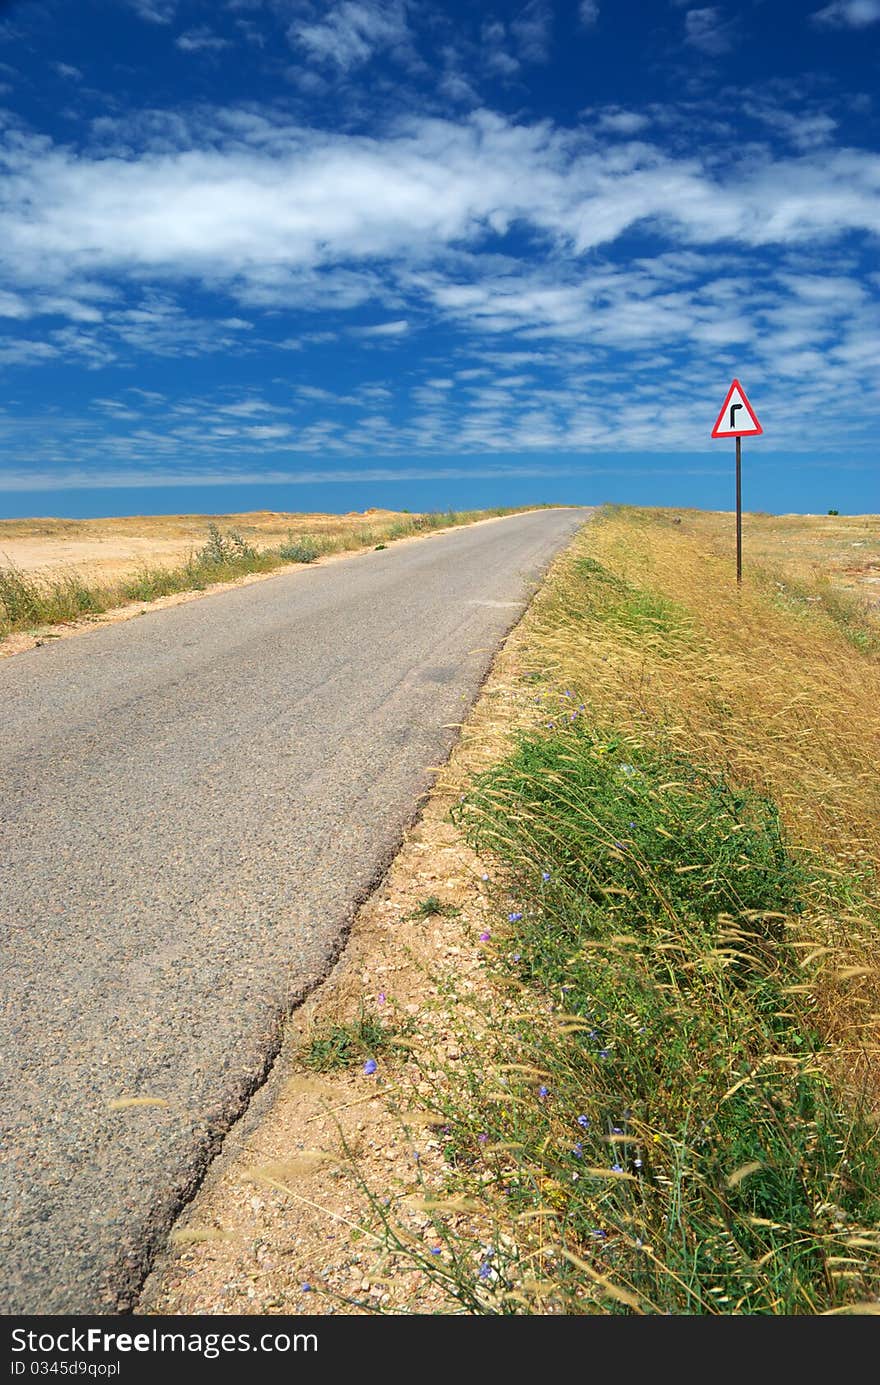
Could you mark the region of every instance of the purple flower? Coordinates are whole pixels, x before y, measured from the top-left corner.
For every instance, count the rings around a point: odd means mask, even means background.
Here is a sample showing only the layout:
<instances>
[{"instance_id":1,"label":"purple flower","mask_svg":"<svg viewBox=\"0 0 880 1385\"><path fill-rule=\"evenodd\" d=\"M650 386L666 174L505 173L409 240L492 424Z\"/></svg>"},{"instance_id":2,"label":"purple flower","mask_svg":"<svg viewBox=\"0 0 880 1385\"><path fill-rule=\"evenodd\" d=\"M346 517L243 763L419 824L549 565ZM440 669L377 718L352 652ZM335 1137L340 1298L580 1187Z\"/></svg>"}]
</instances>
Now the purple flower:
<instances>
[{"instance_id":1,"label":"purple flower","mask_svg":"<svg viewBox=\"0 0 880 1385\"><path fill-rule=\"evenodd\" d=\"M491 934L487 931L483 931L479 936L479 940L482 942L488 942L491 938Z\"/></svg>"},{"instance_id":2,"label":"purple flower","mask_svg":"<svg viewBox=\"0 0 880 1385\"><path fill-rule=\"evenodd\" d=\"M439 1256L442 1252L442 1248L438 1246L430 1248L430 1253L435 1256Z\"/></svg>"},{"instance_id":3,"label":"purple flower","mask_svg":"<svg viewBox=\"0 0 880 1385\"><path fill-rule=\"evenodd\" d=\"M622 1173L623 1171L622 1167L618 1162L612 1165L612 1171L616 1173Z\"/></svg>"},{"instance_id":4,"label":"purple flower","mask_svg":"<svg viewBox=\"0 0 880 1385\"><path fill-rule=\"evenodd\" d=\"M594 1228L590 1233L593 1238L598 1239L604 1239L607 1237L607 1233L603 1230L598 1228Z\"/></svg>"},{"instance_id":5,"label":"purple flower","mask_svg":"<svg viewBox=\"0 0 880 1385\"><path fill-rule=\"evenodd\" d=\"M515 953L512 957L513 962L518 963L521 959L521 954Z\"/></svg>"},{"instance_id":6,"label":"purple flower","mask_svg":"<svg viewBox=\"0 0 880 1385\"><path fill-rule=\"evenodd\" d=\"M511 912L508 916L509 922L517 922L523 918L522 912Z\"/></svg>"},{"instance_id":7,"label":"purple flower","mask_svg":"<svg viewBox=\"0 0 880 1385\"><path fill-rule=\"evenodd\" d=\"M364 1063L363 1070L364 1074L368 1076L374 1074L377 1070L378 1065L375 1059L371 1058Z\"/></svg>"},{"instance_id":8,"label":"purple flower","mask_svg":"<svg viewBox=\"0 0 880 1385\"><path fill-rule=\"evenodd\" d=\"M539 1098L544 1099L549 1096L549 1089L543 1085L538 1088L538 1094Z\"/></svg>"},{"instance_id":9,"label":"purple flower","mask_svg":"<svg viewBox=\"0 0 880 1385\"><path fill-rule=\"evenodd\" d=\"M488 1261L484 1261L480 1266L478 1273L479 1280L486 1281L490 1276L491 1272L491 1266Z\"/></svg>"},{"instance_id":10,"label":"purple flower","mask_svg":"<svg viewBox=\"0 0 880 1385\"><path fill-rule=\"evenodd\" d=\"M583 1146L581 1142L576 1142L572 1149L572 1153L575 1157L579 1158L583 1158Z\"/></svg>"},{"instance_id":11,"label":"purple flower","mask_svg":"<svg viewBox=\"0 0 880 1385\"><path fill-rule=\"evenodd\" d=\"M634 1159L633 1164L636 1169L640 1169L643 1167L643 1163L642 1159L638 1157Z\"/></svg>"},{"instance_id":12,"label":"purple flower","mask_svg":"<svg viewBox=\"0 0 880 1385\"><path fill-rule=\"evenodd\" d=\"M312 1287L310 1283L303 1283L301 1286L301 1291L304 1293L308 1293L312 1291Z\"/></svg>"},{"instance_id":13,"label":"purple flower","mask_svg":"<svg viewBox=\"0 0 880 1385\"><path fill-rule=\"evenodd\" d=\"M577 1117L577 1122L582 1128L587 1129L590 1124L590 1119L584 1114L582 1114Z\"/></svg>"},{"instance_id":14,"label":"purple flower","mask_svg":"<svg viewBox=\"0 0 880 1385\"><path fill-rule=\"evenodd\" d=\"M551 877L549 871L542 871L542 880L547 883Z\"/></svg>"},{"instance_id":15,"label":"purple flower","mask_svg":"<svg viewBox=\"0 0 880 1385\"><path fill-rule=\"evenodd\" d=\"M609 1049L601 1049L598 1053L598 1057L604 1059L609 1056Z\"/></svg>"},{"instance_id":16,"label":"purple flower","mask_svg":"<svg viewBox=\"0 0 880 1385\"><path fill-rule=\"evenodd\" d=\"M488 1134L484 1133L480 1133L478 1136L478 1140L481 1144L485 1144L488 1140Z\"/></svg>"},{"instance_id":17,"label":"purple flower","mask_svg":"<svg viewBox=\"0 0 880 1385\"><path fill-rule=\"evenodd\" d=\"M384 992L380 992L377 997L377 1004L381 1006L386 1003L386 996Z\"/></svg>"}]
</instances>

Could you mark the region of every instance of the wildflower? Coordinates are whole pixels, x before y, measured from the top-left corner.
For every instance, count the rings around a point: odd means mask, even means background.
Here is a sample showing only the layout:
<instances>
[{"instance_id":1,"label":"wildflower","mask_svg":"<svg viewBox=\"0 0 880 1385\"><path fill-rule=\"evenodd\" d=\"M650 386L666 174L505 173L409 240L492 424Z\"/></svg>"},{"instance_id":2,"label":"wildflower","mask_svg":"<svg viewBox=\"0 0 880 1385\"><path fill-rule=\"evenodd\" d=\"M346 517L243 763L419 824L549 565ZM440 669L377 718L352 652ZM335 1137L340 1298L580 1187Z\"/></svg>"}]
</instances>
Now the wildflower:
<instances>
[{"instance_id":1,"label":"wildflower","mask_svg":"<svg viewBox=\"0 0 880 1385\"><path fill-rule=\"evenodd\" d=\"M617 1126L612 1126L612 1133L620 1135L623 1134L622 1128Z\"/></svg>"},{"instance_id":2,"label":"wildflower","mask_svg":"<svg viewBox=\"0 0 880 1385\"><path fill-rule=\"evenodd\" d=\"M604 1059L609 1056L609 1049L601 1049L598 1053L598 1057Z\"/></svg>"},{"instance_id":3,"label":"wildflower","mask_svg":"<svg viewBox=\"0 0 880 1385\"><path fill-rule=\"evenodd\" d=\"M517 922L523 918L522 912L511 912L508 916L509 922Z\"/></svg>"},{"instance_id":4,"label":"wildflower","mask_svg":"<svg viewBox=\"0 0 880 1385\"><path fill-rule=\"evenodd\" d=\"M363 1069L364 1075L373 1075L377 1070L378 1065L375 1059L371 1058L364 1063Z\"/></svg>"},{"instance_id":5,"label":"wildflower","mask_svg":"<svg viewBox=\"0 0 880 1385\"><path fill-rule=\"evenodd\" d=\"M491 1266L488 1261L484 1261L480 1266L478 1273L479 1280L485 1281L488 1280L491 1274Z\"/></svg>"},{"instance_id":6,"label":"wildflower","mask_svg":"<svg viewBox=\"0 0 880 1385\"><path fill-rule=\"evenodd\" d=\"M612 1166L611 1171L617 1173L622 1173L623 1171L622 1167L619 1163L615 1162Z\"/></svg>"},{"instance_id":7,"label":"wildflower","mask_svg":"<svg viewBox=\"0 0 880 1385\"><path fill-rule=\"evenodd\" d=\"M489 880L489 875L485 873L481 875L481 880L485 882Z\"/></svg>"},{"instance_id":8,"label":"wildflower","mask_svg":"<svg viewBox=\"0 0 880 1385\"><path fill-rule=\"evenodd\" d=\"M381 1006L386 1003L386 996L384 992L380 992L377 997L377 1004Z\"/></svg>"},{"instance_id":9,"label":"wildflower","mask_svg":"<svg viewBox=\"0 0 880 1385\"><path fill-rule=\"evenodd\" d=\"M440 1246L430 1247L430 1253L435 1256L439 1256L442 1252L442 1248Z\"/></svg>"},{"instance_id":10,"label":"wildflower","mask_svg":"<svg viewBox=\"0 0 880 1385\"><path fill-rule=\"evenodd\" d=\"M304 1293L308 1293L312 1291L312 1287L310 1283L303 1283L301 1286L301 1291Z\"/></svg>"},{"instance_id":11,"label":"wildflower","mask_svg":"<svg viewBox=\"0 0 880 1385\"><path fill-rule=\"evenodd\" d=\"M642 1159L638 1157L634 1159L633 1164L636 1169L640 1169L643 1167L643 1163Z\"/></svg>"},{"instance_id":12,"label":"wildflower","mask_svg":"<svg viewBox=\"0 0 880 1385\"><path fill-rule=\"evenodd\" d=\"M546 1099L549 1095L549 1089L543 1085L538 1088L538 1096L542 1099Z\"/></svg>"},{"instance_id":13,"label":"wildflower","mask_svg":"<svg viewBox=\"0 0 880 1385\"><path fill-rule=\"evenodd\" d=\"M576 1158L583 1158L583 1144L579 1141L573 1146L572 1153Z\"/></svg>"},{"instance_id":14,"label":"wildflower","mask_svg":"<svg viewBox=\"0 0 880 1385\"><path fill-rule=\"evenodd\" d=\"M590 1122L589 1118L584 1114L580 1114L577 1118L578 1125L585 1129L589 1128Z\"/></svg>"},{"instance_id":15,"label":"wildflower","mask_svg":"<svg viewBox=\"0 0 880 1385\"><path fill-rule=\"evenodd\" d=\"M491 934L487 931L483 931L479 936L479 940L482 942L488 942L491 938Z\"/></svg>"},{"instance_id":16,"label":"wildflower","mask_svg":"<svg viewBox=\"0 0 880 1385\"><path fill-rule=\"evenodd\" d=\"M614 847L624 852L625 848L623 843L619 841L614 841Z\"/></svg>"},{"instance_id":17,"label":"wildflower","mask_svg":"<svg viewBox=\"0 0 880 1385\"><path fill-rule=\"evenodd\" d=\"M549 871L542 871L542 880L547 883L551 877Z\"/></svg>"},{"instance_id":18,"label":"wildflower","mask_svg":"<svg viewBox=\"0 0 880 1385\"><path fill-rule=\"evenodd\" d=\"M521 959L521 954L515 953L512 957L512 961L517 964Z\"/></svg>"},{"instance_id":19,"label":"wildflower","mask_svg":"<svg viewBox=\"0 0 880 1385\"><path fill-rule=\"evenodd\" d=\"M480 1133L478 1136L478 1140L481 1144L485 1144L488 1140L488 1134L484 1133Z\"/></svg>"},{"instance_id":20,"label":"wildflower","mask_svg":"<svg viewBox=\"0 0 880 1385\"><path fill-rule=\"evenodd\" d=\"M599 1228L593 1228L590 1233L593 1238L598 1239L603 1239L607 1238L607 1233L603 1230Z\"/></svg>"}]
</instances>

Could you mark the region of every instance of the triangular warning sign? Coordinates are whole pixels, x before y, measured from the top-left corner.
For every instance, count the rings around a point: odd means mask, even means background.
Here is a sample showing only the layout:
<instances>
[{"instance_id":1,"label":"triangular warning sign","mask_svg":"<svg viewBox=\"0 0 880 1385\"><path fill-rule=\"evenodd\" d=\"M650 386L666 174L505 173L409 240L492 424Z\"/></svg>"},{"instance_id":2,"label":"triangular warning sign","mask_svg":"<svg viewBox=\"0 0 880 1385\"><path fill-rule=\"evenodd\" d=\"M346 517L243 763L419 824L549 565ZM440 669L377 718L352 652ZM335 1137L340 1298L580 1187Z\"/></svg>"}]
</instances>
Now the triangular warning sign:
<instances>
[{"instance_id":1,"label":"triangular warning sign","mask_svg":"<svg viewBox=\"0 0 880 1385\"><path fill-rule=\"evenodd\" d=\"M734 378L711 434L712 438L739 437L763 434L763 430L739 381Z\"/></svg>"}]
</instances>

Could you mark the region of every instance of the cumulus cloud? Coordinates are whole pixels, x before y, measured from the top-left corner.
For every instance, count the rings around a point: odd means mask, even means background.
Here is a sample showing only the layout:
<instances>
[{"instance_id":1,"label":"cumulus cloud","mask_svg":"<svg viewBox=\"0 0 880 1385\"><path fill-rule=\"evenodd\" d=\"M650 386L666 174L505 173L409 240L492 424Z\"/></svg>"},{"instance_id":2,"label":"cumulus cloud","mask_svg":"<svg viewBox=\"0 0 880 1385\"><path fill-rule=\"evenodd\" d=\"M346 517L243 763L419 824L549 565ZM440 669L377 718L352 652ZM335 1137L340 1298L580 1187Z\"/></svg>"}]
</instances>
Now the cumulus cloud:
<instances>
[{"instance_id":1,"label":"cumulus cloud","mask_svg":"<svg viewBox=\"0 0 880 1385\"><path fill-rule=\"evenodd\" d=\"M599 16L599 5L597 0L580 0L579 7L579 15L580 23L585 27L592 27L597 23Z\"/></svg>"}]
</instances>

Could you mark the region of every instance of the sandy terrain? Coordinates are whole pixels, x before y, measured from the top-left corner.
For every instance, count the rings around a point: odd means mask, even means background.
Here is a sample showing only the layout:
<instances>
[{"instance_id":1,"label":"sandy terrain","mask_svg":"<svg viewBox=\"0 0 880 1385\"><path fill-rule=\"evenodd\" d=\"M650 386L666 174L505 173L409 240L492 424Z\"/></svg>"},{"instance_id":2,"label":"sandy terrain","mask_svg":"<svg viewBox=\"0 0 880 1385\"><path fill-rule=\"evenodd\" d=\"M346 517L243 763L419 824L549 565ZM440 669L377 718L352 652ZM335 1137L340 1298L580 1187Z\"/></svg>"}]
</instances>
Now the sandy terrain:
<instances>
[{"instance_id":1,"label":"sandy terrain","mask_svg":"<svg viewBox=\"0 0 880 1385\"><path fill-rule=\"evenodd\" d=\"M93 581L100 582L128 575L145 566L177 566L205 543L208 525L213 521L223 530L236 528L248 542L259 548L276 546L286 538L289 531L332 536L362 524L396 519L396 512L376 509L342 515L260 512L218 515L138 516L107 519L71 520L40 518L21 520L0 520L0 564L13 564L26 573L50 573L59 569L73 569Z\"/></svg>"},{"instance_id":2,"label":"sandy terrain","mask_svg":"<svg viewBox=\"0 0 880 1385\"><path fill-rule=\"evenodd\" d=\"M880 608L880 515L829 516L825 515L773 515L747 512L743 517L743 552L745 569L751 564L781 567L794 580L824 575L836 586L858 595L875 608ZM697 520L708 541L716 545L720 538L719 520L730 521L731 551L733 543L733 517L705 511Z\"/></svg>"}]
</instances>

